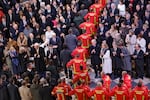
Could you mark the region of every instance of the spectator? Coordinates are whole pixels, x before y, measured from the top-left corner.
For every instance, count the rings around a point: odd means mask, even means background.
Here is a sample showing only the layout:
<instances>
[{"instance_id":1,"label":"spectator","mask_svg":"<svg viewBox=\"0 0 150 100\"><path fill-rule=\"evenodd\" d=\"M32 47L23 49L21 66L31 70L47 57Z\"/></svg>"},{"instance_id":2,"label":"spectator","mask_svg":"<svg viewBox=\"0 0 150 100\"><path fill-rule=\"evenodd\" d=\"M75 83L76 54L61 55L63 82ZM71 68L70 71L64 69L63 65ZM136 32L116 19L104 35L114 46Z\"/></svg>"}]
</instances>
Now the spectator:
<instances>
[{"instance_id":1,"label":"spectator","mask_svg":"<svg viewBox=\"0 0 150 100\"><path fill-rule=\"evenodd\" d=\"M19 91L21 98L21 100L32 100L31 92L29 88L28 89L27 84L25 80L22 81L22 85L23 86L19 87Z\"/></svg>"},{"instance_id":2,"label":"spectator","mask_svg":"<svg viewBox=\"0 0 150 100\"><path fill-rule=\"evenodd\" d=\"M98 76L98 70L101 71L100 69L101 65L100 67L101 61L99 57L100 53L100 48L97 43L95 39L94 39L92 40L91 41L91 45L89 49L91 59L91 63L93 68L95 72L95 78L99 77Z\"/></svg>"},{"instance_id":3,"label":"spectator","mask_svg":"<svg viewBox=\"0 0 150 100\"><path fill-rule=\"evenodd\" d=\"M73 33L72 29L69 29L68 32L70 34L66 35L65 40L64 44L65 43L68 47L70 51L71 49L71 51L75 49L77 45L77 38Z\"/></svg>"},{"instance_id":4,"label":"spectator","mask_svg":"<svg viewBox=\"0 0 150 100\"><path fill-rule=\"evenodd\" d=\"M21 99L18 89L17 84L16 86L15 81L12 76L9 81L9 83L7 87L8 88L9 100L21 100Z\"/></svg>"},{"instance_id":5,"label":"spectator","mask_svg":"<svg viewBox=\"0 0 150 100\"><path fill-rule=\"evenodd\" d=\"M20 34L19 32L19 35L17 39L17 44L19 47L23 46L23 47L27 46L27 38L22 31Z\"/></svg>"},{"instance_id":6,"label":"spectator","mask_svg":"<svg viewBox=\"0 0 150 100\"><path fill-rule=\"evenodd\" d=\"M101 46L100 57L102 60L102 71L106 74L111 75L112 71L112 60L110 55L110 51L107 44L103 41L103 42Z\"/></svg>"},{"instance_id":7,"label":"spectator","mask_svg":"<svg viewBox=\"0 0 150 100\"><path fill-rule=\"evenodd\" d=\"M129 30L129 32L126 36L126 39L125 40L127 48L131 56L133 53L134 53L136 41L136 36L132 30Z\"/></svg>"},{"instance_id":8,"label":"spectator","mask_svg":"<svg viewBox=\"0 0 150 100\"><path fill-rule=\"evenodd\" d=\"M135 50L133 56L134 60L135 58L135 62L136 70L137 78L142 78L143 80L144 72L144 53L140 45L138 44L135 45Z\"/></svg>"}]
</instances>

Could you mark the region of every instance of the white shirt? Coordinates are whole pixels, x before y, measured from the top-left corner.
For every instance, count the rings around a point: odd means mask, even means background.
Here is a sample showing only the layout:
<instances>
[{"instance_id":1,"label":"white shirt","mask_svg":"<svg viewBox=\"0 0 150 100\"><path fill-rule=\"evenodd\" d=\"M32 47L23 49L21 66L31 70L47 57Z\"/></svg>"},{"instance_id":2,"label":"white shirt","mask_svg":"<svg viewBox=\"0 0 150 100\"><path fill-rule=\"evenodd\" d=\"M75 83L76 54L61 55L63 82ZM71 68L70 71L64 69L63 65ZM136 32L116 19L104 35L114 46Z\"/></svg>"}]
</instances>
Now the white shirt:
<instances>
[{"instance_id":1,"label":"white shirt","mask_svg":"<svg viewBox=\"0 0 150 100\"><path fill-rule=\"evenodd\" d=\"M146 51L146 40L143 38L139 39L137 39L137 44L139 44L140 45L142 50L143 50L144 54Z\"/></svg>"},{"instance_id":2,"label":"white shirt","mask_svg":"<svg viewBox=\"0 0 150 100\"><path fill-rule=\"evenodd\" d=\"M118 4L119 14L121 16L125 16L125 11L126 13L125 9L126 11L125 6L124 4L120 5L122 4Z\"/></svg>"},{"instance_id":3,"label":"white shirt","mask_svg":"<svg viewBox=\"0 0 150 100\"><path fill-rule=\"evenodd\" d=\"M51 39L54 34L54 32L52 31L48 32L47 30L45 34L46 40L46 42L49 43L50 37Z\"/></svg>"}]
</instances>

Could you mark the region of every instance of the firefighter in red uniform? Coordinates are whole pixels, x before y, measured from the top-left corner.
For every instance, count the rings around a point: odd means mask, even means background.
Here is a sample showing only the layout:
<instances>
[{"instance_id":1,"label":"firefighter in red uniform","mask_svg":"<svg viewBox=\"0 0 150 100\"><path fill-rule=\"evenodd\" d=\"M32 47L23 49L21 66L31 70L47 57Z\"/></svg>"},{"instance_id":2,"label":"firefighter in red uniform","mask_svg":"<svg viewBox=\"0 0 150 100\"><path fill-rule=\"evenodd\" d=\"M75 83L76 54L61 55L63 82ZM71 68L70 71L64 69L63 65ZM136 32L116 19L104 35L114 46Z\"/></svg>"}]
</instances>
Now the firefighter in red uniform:
<instances>
[{"instance_id":1,"label":"firefighter in red uniform","mask_svg":"<svg viewBox=\"0 0 150 100\"><path fill-rule=\"evenodd\" d=\"M62 81L60 86L64 87L66 91L66 100L70 100L68 94L70 93L68 92L72 90L71 89L70 85L66 84L65 78L64 78L60 81Z\"/></svg>"},{"instance_id":2,"label":"firefighter in red uniform","mask_svg":"<svg viewBox=\"0 0 150 100\"><path fill-rule=\"evenodd\" d=\"M123 85L122 87L122 83L119 83L118 86L114 87L111 92L110 95L110 96L114 96L115 98L115 100L129 100L129 94L128 89L126 89Z\"/></svg>"},{"instance_id":3,"label":"firefighter in red uniform","mask_svg":"<svg viewBox=\"0 0 150 100\"><path fill-rule=\"evenodd\" d=\"M73 56L71 57L75 57L75 55L79 54L79 58L84 60L86 63L86 58L88 57L88 53L87 49L81 47L82 44L81 41L79 41L76 48L72 51L71 55Z\"/></svg>"},{"instance_id":4,"label":"firefighter in red uniform","mask_svg":"<svg viewBox=\"0 0 150 100\"><path fill-rule=\"evenodd\" d=\"M83 67L84 66L80 66L81 73L80 71L80 73L75 75L72 81L73 84L77 82L78 80L83 81L84 81L86 85L90 84L90 77L88 73L89 72L84 72Z\"/></svg>"},{"instance_id":5,"label":"firefighter in red uniform","mask_svg":"<svg viewBox=\"0 0 150 100\"><path fill-rule=\"evenodd\" d=\"M90 35L91 36L95 34L96 32L95 24L94 24L90 22L89 23L87 19L87 22L84 22L79 25L79 28L83 30L86 30L86 33Z\"/></svg>"},{"instance_id":6,"label":"firefighter in red uniform","mask_svg":"<svg viewBox=\"0 0 150 100\"><path fill-rule=\"evenodd\" d=\"M81 35L77 37L79 41L80 40L82 43L81 47L83 48L87 48L85 49L89 48L89 47L91 43L91 39L92 39L90 35L86 33L82 34Z\"/></svg>"},{"instance_id":7,"label":"firefighter in red uniform","mask_svg":"<svg viewBox=\"0 0 150 100\"><path fill-rule=\"evenodd\" d=\"M78 54L74 56L76 57L75 58L70 60L67 64L67 66L68 68L72 66L72 68L73 74L77 74L80 73L80 66L84 66L83 67L84 72L87 72L86 64L83 59L80 59Z\"/></svg>"},{"instance_id":8,"label":"firefighter in red uniform","mask_svg":"<svg viewBox=\"0 0 150 100\"><path fill-rule=\"evenodd\" d=\"M77 85L78 83L78 86L69 92L70 97L71 95L75 95L77 99L75 100L87 100L88 94L86 94L90 91L88 87L82 84L81 81L78 81Z\"/></svg>"},{"instance_id":9,"label":"firefighter in red uniform","mask_svg":"<svg viewBox=\"0 0 150 100\"><path fill-rule=\"evenodd\" d=\"M90 8L91 9L99 16L101 11L102 11L103 7L101 4L96 4L98 3L91 5Z\"/></svg>"},{"instance_id":10,"label":"firefighter in red uniform","mask_svg":"<svg viewBox=\"0 0 150 100\"><path fill-rule=\"evenodd\" d=\"M96 14L93 10L92 8L91 11L92 12L87 13L84 17L85 20L89 20L87 21L90 22L96 25L98 24L98 16L99 18L98 14Z\"/></svg>"},{"instance_id":11,"label":"firefighter in red uniform","mask_svg":"<svg viewBox=\"0 0 150 100\"><path fill-rule=\"evenodd\" d=\"M107 75L103 72L101 72L101 77L103 81L103 85L108 91L110 89L111 81L111 79L109 75Z\"/></svg>"},{"instance_id":12,"label":"firefighter in red uniform","mask_svg":"<svg viewBox=\"0 0 150 100\"><path fill-rule=\"evenodd\" d=\"M138 85L132 90L131 95L131 99L133 100L133 98L136 100L148 100L148 88L143 85L142 82L143 81L139 81Z\"/></svg>"},{"instance_id":13,"label":"firefighter in red uniform","mask_svg":"<svg viewBox=\"0 0 150 100\"><path fill-rule=\"evenodd\" d=\"M132 86L131 82L132 80L130 75L125 71L123 71L122 74L122 79L124 83L124 85L125 83L129 90L130 90Z\"/></svg>"},{"instance_id":14,"label":"firefighter in red uniform","mask_svg":"<svg viewBox=\"0 0 150 100\"><path fill-rule=\"evenodd\" d=\"M108 96L109 98L109 94L106 89L106 88L103 87L101 82L98 82L96 87L94 88L96 89L94 89L88 93L88 95L89 97L94 96L94 100L106 100L107 98Z\"/></svg>"},{"instance_id":15,"label":"firefighter in red uniform","mask_svg":"<svg viewBox=\"0 0 150 100\"><path fill-rule=\"evenodd\" d=\"M53 88L55 89L53 89L51 94L56 96L57 98L57 100L66 100L66 95L68 95L66 90L64 86L62 86L61 81L62 80L58 80L58 85Z\"/></svg>"}]
</instances>

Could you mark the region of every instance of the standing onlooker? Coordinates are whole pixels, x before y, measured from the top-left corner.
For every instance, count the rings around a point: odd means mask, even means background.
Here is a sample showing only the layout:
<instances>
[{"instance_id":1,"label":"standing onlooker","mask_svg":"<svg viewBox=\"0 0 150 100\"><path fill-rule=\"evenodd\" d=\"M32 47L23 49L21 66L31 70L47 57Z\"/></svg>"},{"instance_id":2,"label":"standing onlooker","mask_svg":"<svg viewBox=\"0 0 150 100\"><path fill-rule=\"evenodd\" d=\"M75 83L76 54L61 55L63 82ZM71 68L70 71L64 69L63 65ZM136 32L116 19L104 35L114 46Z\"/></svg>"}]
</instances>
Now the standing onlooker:
<instances>
[{"instance_id":1,"label":"standing onlooker","mask_svg":"<svg viewBox=\"0 0 150 100\"><path fill-rule=\"evenodd\" d=\"M124 3L123 4L123 0L120 0L118 5L119 13L120 16L125 17L126 9L126 7Z\"/></svg>"},{"instance_id":2,"label":"standing onlooker","mask_svg":"<svg viewBox=\"0 0 150 100\"><path fill-rule=\"evenodd\" d=\"M110 51L107 44L104 42L103 42L101 46L100 57L102 60L102 71L106 74L111 75L112 71L112 60L110 55Z\"/></svg>"},{"instance_id":3,"label":"standing onlooker","mask_svg":"<svg viewBox=\"0 0 150 100\"><path fill-rule=\"evenodd\" d=\"M70 34L66 35L65 40L64 44L65 43L68 47L70 51L71 49L71 51L75 49L77 45L77 38L73 33L72 29L69 29L68 32Z\"/></svg>"},{"instance_id":4,"label":"standing onlooker","mask_svg":"<svg viewBox=\"0 0 150 100\"><path fill-rule=\"evenodd\" d=\"M138 44L135 45L135 50L133 56L134 60L135 58L136 73L138 78L142 78L143 80L144 72L144 53L140 45Z\"/></svg>"},{"instance_id":5,"label":"standing onlooker","mask_svg":"<svg viewBox=\"0 0 150 100\"><path fill-rule=\"evenodd\" d=\"M122 44L120 46L121 52L122 50L121 56L123 63L123 67L121 68L125 71L129 72L130 73L132 69L131 63L131 59L130 54L127 48Z\"/></svg>"},{"instance_id":6,"label":"standing onlooker","mask_svg":"<svg viewBox=\"0 0 150 100\"><path fill-rule=\"evenodd\" d=\"M114 41L112 45L113 45L113 48L111 49L112 57L112 63L114 71L114 77L120 77L121 76L121 72L123 67L122 68L123 64L121 54L122 52L120 48L119 49Z\"/></svg>"},{"instance_id":7,"label":"standing onlooker","mask_svg":"<svg viewBox=\"0 0 150 100\"><path fill-rule=\"evenodd\" d=\"M131 29L130 31L129 29L129 32L126 36L125 42L126 42L127 49L129 50L131 56L134 52L135 48L134 49L136 42L136 36Z\"/></svg>"},{"instance_id":8,"label":"standing onlooker","mask_svg":"<svg viewBox=\"0 0 150 100\"><path fill-rule=\"evenodd\" d=\"M35 65L36 72L37 70L39 73L43 73L45 70L46 69L44 57L45 57L45 53L43 48L38 45L40 44L36 43L35 42L34 46L31 51L31 56L34 57Z\"/></svg>"},{"instance_id":9,"label":"standing onlooker","mask_svg":"<svg viewBox=\"0 0 150 100\"><path fill-rule=\"evenodd\" d=\"M145 55L146 53L146 63L147 67L146 68L147 76L150 77L150 44L149 42Z\"/></svg>"},{"instance_id":10,"label":"standing onlooker","mask_svg":"<svg viewBox=\"0 0 150 100\"><path fill-rule=\"evenodd\" d=\"M20 73L20 67L19 63L18 54L15 48L14 47L10 47L9 53L11 60L13 72L16 76L17 75Z\"/></svg>"},{"instance_id":11,"label":"standing onlooker","mask_svg":"<svg viewBox=\"0 0 150 100\"><path fill-rule=\"evenodd\" d=\"M97 44L96 40L94 38L92 41L91 39L91 44L92 44L89 49L91 59L91 63L93 68L95 72L95 79L98 75L98 70L100 70L100 66L101 62L99 57L100 53L100 48Z\"/></svg>"},{"instance_id":12,"label":"standing onlooker","mask_svg":"<svg viewBox=\"0 0 150 100\"><path fill-rule=\"evenodd\" d=\"M41 100L39 90L40 89L39 80L38 80L34 78L32 81L32 85L30 87L31 94L32 96L32 100Z\"/></svg>"},{"instance_id":13,"label":"standing onlooker","mask_svg":"<svg viewBox=\"0 0 150 100\"><path fill-rule=\"evenodd\" d=\"M141 51L142 49L145 54L146 50L146 41L142 36L142 34L138 34L137 40L137 44L139 44L141 48Z\"/></svg>"},{"instance_id":14,"label":"standing onlooker","mask_svg":"<svg viewBox=\"0 0 150 100\"><path fill-rule=\"evenodd\" d=\"M27 87L27 83L24 79L22 82L22 86L20 88L19 86L19 91L21 98L21 100L32 100L31 92L29 88Z\"/></svg>"},{"instance_id":15,"label":"standing onlooker","mask_svg":"<svg viewBox=\"0 0 150 100\"><path fill-rule=\"evenodd\" d=\"M11 79L10 77L9 84L7 85L9 97L9 100L21 100L21 99L18 89L17 84L16 86L15 81L13 77Z\"/></svg>"},{"instance_id":16,"label":"standing onlooker","mask_svg":"<svg viewBox=\"0 0 150 100\"><path fill-rule=\"evenodd\" d=\"M68 74L66 65L68 61L69 62L71 58L71 52L68 48L67 45L64 44L63 47L63 49L60 53L60 57L61 67L62 65L65 71L66 77Z\"/></svg>"}]
</instances>

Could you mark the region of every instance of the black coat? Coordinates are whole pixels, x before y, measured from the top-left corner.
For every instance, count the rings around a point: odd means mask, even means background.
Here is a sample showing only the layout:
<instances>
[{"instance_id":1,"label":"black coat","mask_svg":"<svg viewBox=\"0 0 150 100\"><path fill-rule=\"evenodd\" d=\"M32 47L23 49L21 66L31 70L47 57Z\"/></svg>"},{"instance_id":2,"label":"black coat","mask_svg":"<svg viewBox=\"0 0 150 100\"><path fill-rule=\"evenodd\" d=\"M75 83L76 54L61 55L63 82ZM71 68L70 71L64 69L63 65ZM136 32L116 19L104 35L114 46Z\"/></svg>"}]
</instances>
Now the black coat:
<instances>
[{"instance_id":1,"label":"black coat","mask_svg":"<svg viewBox=\"0 0 150 100\"><path fill-rule=\"evenodd\" d=\"M122 59L120 55L122 52L120 48L116 48L118 49L115 51L113 47L111 50L112 59L112 63L114 68L122 68L123 64ZM116 54L117 55L113 56L113 52L116 52Z\"/></svg>"},{"instance_id":2,"label":"black coat","mask_svg":"<svg viewBox=\"0 0 150 100\"><path fill-rule=\"evenodd\" d=\"M89 51L90 51L91 59L91 63L93 66L98 65L102 64L101 63L100 56L99 58L100 54L100 47L99 46L93 47L95 46L90 46ZM93 51L95 49L96 52L94 53L92 53L92 49Z\"/></svg>"},{"instance_id":3,"label":"black coat","mask_svg":"<svg viewBox=\"0 0 150 100\"><path fill-rule=\"evenodd\" d=\"M66 66L67 62L70 61L71 57L71 51L67 49L63 49L60 53L60 58L61 64L62 66Z\"/></svg>"},{"instance_id":4,"label":"black coat","mask_svg":"<svg viewBox=\"0 0 150 100\"><path fill-rule=\"evenodd\" d=\"M55 100L53 96L51 94L53 88L50 86L43 86L45 87L41 87L39 91L39 92L41 99L42 100Z\"/></svg>"},{"instance_id":5,"label":"black coat","mask_svg":"<svg viewBox=\"0 0 150 100\"><path fill-rule=\"evenodd\" d=\"M34 57L35 65L36 71L41 72L45 71L46 67L44 59L45 55L44 49L40 47L39 46L39 50L38 54L35 48L32 48L31 51L31 56ZM40 57L38 57L39 54ZM36 55L36 56L35 57L35 55Z\"/></svg>"},{"instance_id":6,"label":"black coat","mask_svg":"<svg viewBox=\"0 0 150 100\"><path fill-rule=\"evenodd\" d=\"M8 87L9 100L21 100L20 93L19 95L18 87L13 84L8 84L7 89Z\"/></svg>"},{"instance_id":7,"label":"black coat","mask_svg":"<svg viewBox=\"0 0 150 100\"><path fill-rule=\"evenodd\" d=\"M0 85L0 100L9 100L8 90L6 85Z\"/></svg>"}]
</instances>

